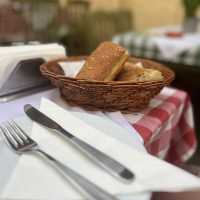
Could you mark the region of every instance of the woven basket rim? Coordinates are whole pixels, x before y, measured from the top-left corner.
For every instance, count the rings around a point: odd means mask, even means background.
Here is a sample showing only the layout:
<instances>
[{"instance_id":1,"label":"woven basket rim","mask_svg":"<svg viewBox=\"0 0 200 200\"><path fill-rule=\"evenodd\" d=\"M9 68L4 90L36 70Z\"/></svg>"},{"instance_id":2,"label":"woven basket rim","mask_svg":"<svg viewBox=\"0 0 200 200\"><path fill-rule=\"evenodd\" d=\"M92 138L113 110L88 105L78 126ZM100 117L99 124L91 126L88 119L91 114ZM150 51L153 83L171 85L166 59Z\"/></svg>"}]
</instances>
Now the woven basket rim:
<instances>
[{"instance_id":1,"label":"woven basket rim","mask_svg":"<svg viewBox=\"0 0 200 200\"><path fill-rule=\"evenodd\" d=\"M45 63L43 63L40 67L40 71L41 69L42 73L52 77L52 78L59 79L63 81L70 81L68 80L79 82L81 83L82 82L90 84L96 84L111 85L122 86L129 85L141 87L143 86L156 85L163 85L163 84L167 85L171 83L175 78L175 73L169 68L164 65L154 61L147 59L140 58L134 57L130 57L129 60L131 62L135 61L140 62L138 61L142 62L144 67L149 68L154 68L158 70L160 69L161 72L164 71L168 73L168 76L163 78L165 79L164 80L158 81L147 81L141 82L143 81L138 82L132 81L103 81L91 80L79 79L71 77L65 76L67 75L62 75L51 71L48 67L51 65L55 64L59 62L81 61L86 59L89 56L71 56L67 57L63 57L49 61ZM149 67L146 66L144 62L149 63Z\"/></svg>"},{"instance_id":2,"label":"woven basket rim","mask_svg":"<svg viewBox=\"0 0 200 200\"><path fill-rule=\"evenodd\" d=\"M72 57L67 57L61 58L51 61L45 63L40 67L42 74L50 80L52 84L59 88L60 94L70 105L80 106L87 110L91 110L112 111L121 111L126 113L138 111L147 107L150 100L152 98L159 93L162 88L170 84L175 77L174 72L170 69L161 64L150 60L137 58L133 57L129 58L129 61L134 63L138 62L142 62L144 67L156 69L161 71L164 77L163 81L134 82L130 81L93 81L82 79L78 79L70 77L65 76L62 68L60 67L59 62L76 61L85 60L87 56L74 56Z\"/></svg>"}]
</instances>

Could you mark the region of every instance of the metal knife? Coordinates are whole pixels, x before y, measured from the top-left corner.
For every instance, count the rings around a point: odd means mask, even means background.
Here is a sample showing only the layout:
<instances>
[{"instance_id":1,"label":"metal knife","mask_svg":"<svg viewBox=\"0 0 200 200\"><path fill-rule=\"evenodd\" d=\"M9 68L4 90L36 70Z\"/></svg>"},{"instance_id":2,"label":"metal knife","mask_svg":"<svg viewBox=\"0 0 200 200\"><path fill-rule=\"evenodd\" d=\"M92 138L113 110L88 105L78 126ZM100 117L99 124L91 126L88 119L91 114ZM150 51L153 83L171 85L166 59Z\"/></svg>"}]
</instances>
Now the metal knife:
<instances>
[{"instance_id":1,"label":"metal knife","mask_svg":"<svg viewBox=\"0 0 200 200\"><path fill-rule=\"evenodd\" d=\"M128 169L120 163L109 156L81 140L76 137L70 133L61 126L56 122L29 104L28 104L24 106L24 110L28 117L34 121L57 132L66 137L73 144L80 150L97 164L114 176L119 178L127 183L132 181L134 178L134 174Z\"/></svg>"}]
</instances>

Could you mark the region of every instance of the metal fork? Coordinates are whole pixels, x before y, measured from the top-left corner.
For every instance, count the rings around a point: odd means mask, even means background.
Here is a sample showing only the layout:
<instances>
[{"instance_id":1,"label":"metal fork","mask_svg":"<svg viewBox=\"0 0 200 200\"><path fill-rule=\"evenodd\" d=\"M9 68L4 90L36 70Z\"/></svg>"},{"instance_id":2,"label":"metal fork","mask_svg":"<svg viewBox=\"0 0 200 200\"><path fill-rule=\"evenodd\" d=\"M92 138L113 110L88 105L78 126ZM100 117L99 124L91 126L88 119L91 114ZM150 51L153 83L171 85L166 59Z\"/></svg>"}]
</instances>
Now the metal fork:
<instances>
[{"instance_id":1,"label":"metal fork","mask_svg":"<svg viewBox=\"0 0 200 200\"><path fill-rule=\"evenodd\" d=\"M13 121L9 121L4 123L0 126L0 128L4 137L8 144L16 153L21 154L29 152L38 153L36 154L42 155L43 158L46 158L49 163L58 170L61 174L65 176L70 183L79 190L86 199L91 200L117 200L117 198L107 192L84 177L68 167L61 162L56 159L42 150L40 148L38 144L31 138Z\"/></svg>"}]
</instances>

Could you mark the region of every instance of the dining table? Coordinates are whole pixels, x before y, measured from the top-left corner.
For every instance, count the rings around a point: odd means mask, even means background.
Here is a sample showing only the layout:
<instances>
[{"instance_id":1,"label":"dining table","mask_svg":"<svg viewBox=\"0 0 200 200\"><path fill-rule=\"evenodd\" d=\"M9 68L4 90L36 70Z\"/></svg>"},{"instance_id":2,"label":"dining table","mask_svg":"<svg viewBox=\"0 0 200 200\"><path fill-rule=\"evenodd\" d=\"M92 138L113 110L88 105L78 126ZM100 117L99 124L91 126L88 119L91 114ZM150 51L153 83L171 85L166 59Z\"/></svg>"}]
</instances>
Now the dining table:
<instances>
[{"instance_id":1,"label":"dining table","mask_svg":"<svg viewBox=\"0 0 200 200\"><path fill-rule=\"evenodd\" d=\"M115 113L104 113L118 123L122 123L121 121L124 121L123 126L129 129L130 136L132 134L133 139L140 141L147 151L151 154L157 157L165 160L173 164L180 164L185 162L192 157L197 147L197 141L194 125L192 105L188 94L184 91L175 88L165 87L160 93L151 100L147 108L139 112L136 112L125 114L118 112L117 117ZM23 105L29 103L39 108L41 98L44 97L54 102L63 106L63 101L60 96L58 89L52 88L51 89L27 96L16 99L8 102L0 103L0 108L1 112L0 117L0 122L19 117L23 115ZM119 114L122 119L118 120Z\"/></svg>"},{"instance_id":2,"label":"dining table","mask_svg":"<svg viewBox=\"0 0 200 200\"><path fill-rule=\"evenodd\" d=\"M170 166L182 164L191 158L197 149L197 140L194 126L193 107L189 96L187 92L173 87L164 87L157 96L151 99L147 107L137 112L125 113L118 111L114 112L88 111L78 106L72 106L63 99L58 88L49 85L49 87L41 88L33 91L29 88L17 92L10 98L1 98L0 105L0 123L3 127L6 121L13 120L17 122L27 134L31 135L36 124L31 121L24 113L24 104L30 104L39 109L46 108L41 102L49 101L52 103L45 105L54 105L62 108L64 113L70 112L85 123L82 127L88 123L90 127L100 131L104 134L120 142L124 145L142 153L158 161L167 164L164 160L170 163ZM23 192L23 184L27 182L21 182L21 175L25 177L24 165L20 166L19 157L8 149L0 131L0 170L1 174L0 183L0 197L5 191L9 183L13 184L14 193L10 192L9 195L15 195L10 199L20 198L24 195L15 196L21 187ZM129 194L120 194L120 200L150 200L154 190L144 190L144 192ZM30 196L34 199L37 200L43 189L43 185L40 187L33 186L34 189ZM23 164L32 163L27 169L31 169L35 171L44 169L39 165L34 167L34 163L25 161ZM29 181L29 175L27 183L35 184L34 179L34 172L31 177L31 181ZM19 184L11 179L19 175ZM150 172L152 167L157 173L156 167L152 164L147 171ZM63 55L65 52L61 46L58 52ZM134 155L132 159L127 159L134 163L133 166L135 166ZM174 178L173 174L173 169L170 173L171 178ZM150 179L157 179L151 175ZM158 186L163 185L158 181ZM47 192L47 198L49 198L49 193ZM51 137L48 141L53 141ZM30 194L27 190L26 195ZM46 184L48 189L48 180ZM41 134L41 130L37 132ZM174 185L170 183L168 186ZM141 163L138 167L141 168ZM146 174L142 172L143 176ZM57 115L57 111L55 114L52 115ZM8 55L7 59L10 59ZM52 106L46 106L50 108ZM160 169L166 169L161 167ZM22 173L16 173L21 171ZM23 161L23 156L21 160Z\"/></svg>"},{"instance_id":3,"label":"dining table","mask_svg":"<svg viewBox=\"0 0 200 200\"><path fill-rule=\"evenodd\" d=\"M151 100L147 108L139 112L135 112L127 114L119 112L110 113L94 112L95 116L97 114L104 117L107 116L113 121L122 125L128 130L128 135L121 136L120 140L125 143L133 146L138 144L144 148L143 152L147 152L161 159L163 159L173 164L180 164L186 162L194 153L197 147L197 141L194 126L192 106L188 94L184 91L169 87L165 87L160 93ZM31 128L30 120L24 119L24 115L23 106L26 104L30 104L38 108L40 107L41 99L44 98L48 99L66 109L66 103L60 96L59 90L55 88L49 88L48 90L40 92L6 102L0 103L0 108L1 112L0 117L0 123L12 119L23 119L21 123L22 127L23 127L30 132ZM151 192L148 192L136 195L123 197L120 199L127 200L139 199L142 200L149 200L151 197ZM75 110L86 112L79 108L75 107Z\"/></svg>"},{"instance_id":4,"label":"dining table","mask_svg":"<svg viewBox=\"0 0 200 200\"><path fill-rule=\"evenodd\" d=\"M134 56L157 60L159 61L185 65L190 66L200 66L200 59L199 61L200 53L200 32L190 33L186 33L178 26L167 26L163 27L154 28L147 30L143 32L131 31L116 35L112 39L112 41L119 44L127 49L128 49L129 53Z\"/></svg>"}]
</instances>

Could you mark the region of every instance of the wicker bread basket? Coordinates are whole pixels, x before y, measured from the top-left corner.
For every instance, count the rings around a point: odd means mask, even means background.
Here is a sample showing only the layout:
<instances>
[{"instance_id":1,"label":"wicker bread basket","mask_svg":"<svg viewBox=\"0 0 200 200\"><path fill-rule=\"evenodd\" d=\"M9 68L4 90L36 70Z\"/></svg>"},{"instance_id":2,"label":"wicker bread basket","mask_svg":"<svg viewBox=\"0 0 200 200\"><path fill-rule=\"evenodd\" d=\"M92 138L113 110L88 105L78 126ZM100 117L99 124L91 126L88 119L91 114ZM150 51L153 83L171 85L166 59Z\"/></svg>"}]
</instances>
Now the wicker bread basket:
<instances>
[{"instance_id":1,"label":"wicker bread basket","mask_svg":"<svg viewBox=\"0 0 200 200\"><path fill-rule=\"evenodd\" d=\"M82 80L74 78L66 77L62 69L57 62L70 61L78 61L85 60L87 57L80 56L78 57L68 57L48 62L44 64L40 67L42 74L50 80L52 84L59 88L61 95L69 104L73 105L77 105L89 110L114 111L120 111L128 113L135 111L139 111L145 108L148 104L151 98L158 94L164 86L169 85L175 76L174 72L166 67L160 64L146 59L130 58L129 61L134 63L141 62L144 67L157 69L157 70L161 71L164 77L164 81L139 82L135 83L135 82L110 81L106 82L98 81L92 81Z\"/></svg>"}]
</instances>

